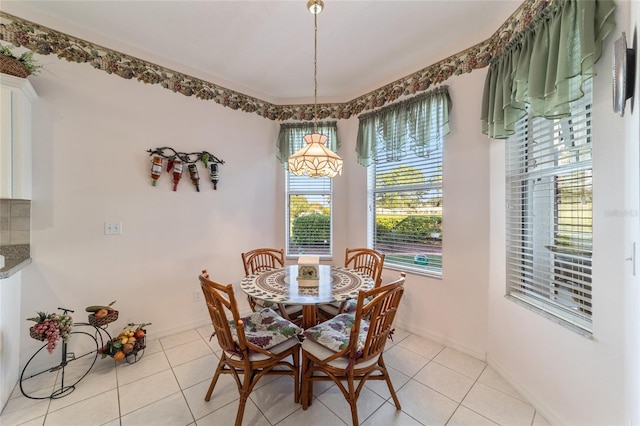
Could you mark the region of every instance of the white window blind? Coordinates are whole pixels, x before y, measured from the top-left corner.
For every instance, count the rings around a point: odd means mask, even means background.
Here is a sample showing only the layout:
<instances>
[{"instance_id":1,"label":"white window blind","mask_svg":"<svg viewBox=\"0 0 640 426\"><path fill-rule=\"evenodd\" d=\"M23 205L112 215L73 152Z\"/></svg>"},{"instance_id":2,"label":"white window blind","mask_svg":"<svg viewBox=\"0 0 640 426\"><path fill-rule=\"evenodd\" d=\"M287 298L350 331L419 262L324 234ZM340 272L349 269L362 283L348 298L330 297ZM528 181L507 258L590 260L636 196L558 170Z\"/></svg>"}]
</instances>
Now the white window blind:
<instances>
[{"instance_id":1,"label":"white window blind","mask_svg":"<svg viewBox=\"0 0 640 426\"><path fill-rule=\"evenodd\" d=\"M311 254L325 256L331 256L332 252L331 224L332 196L331 198L332 183L329 177L313 178L305 176L297 176L287 173L287 255L296 255Z\"/></svg>"},{"instance_id":2,"label":"white window blind","mask_svg":"<svg viewBox=\"0 0 640 426\"><path fill-rule=\"evenodd\" d=\"M433 136L429 152L422 152L420 157L413 150L408 149L400 159L389 160L385 154L378 155L369 169L370 207L369 224L369 245L385 254L385 265L424 274L440 276L442 272L442 172L442 138Z\"/></svg>"},{"instance_id":3,"label":"white window blind","mask_svg":"<svg viewBox=\"0 0 640 426\"><path fill-rule=\"evenodd\" d=\"M590 332L592 309L592 158L591 109L592 89L590 79L585 88L585 96L571 104L571 116L559 119L531 118L525 117L517 124L516 133L508 139L506 149L506 223L507 291L509 295L562 322Z\"/></svg>"},{"instance_id":4,"label":"white window blind","mask_svg":"<svg viewBox=\"0 0 640 426\"><path fill-rule=\"evenodd\" d=\"M286 256L295 256L309 254L330 257L332 253L332 179L327 177L313 178L303 175L298 177L286 171ZM314 132L313 123L307 126L281 127L281 132L287 132L286 138L292 142L291 153L301 149L304 143L303 136ZM337 139L336 126L335 122L318 126L318 132ZM332 142L328 140L327 145Z\"/></svg>"}]
</instances>

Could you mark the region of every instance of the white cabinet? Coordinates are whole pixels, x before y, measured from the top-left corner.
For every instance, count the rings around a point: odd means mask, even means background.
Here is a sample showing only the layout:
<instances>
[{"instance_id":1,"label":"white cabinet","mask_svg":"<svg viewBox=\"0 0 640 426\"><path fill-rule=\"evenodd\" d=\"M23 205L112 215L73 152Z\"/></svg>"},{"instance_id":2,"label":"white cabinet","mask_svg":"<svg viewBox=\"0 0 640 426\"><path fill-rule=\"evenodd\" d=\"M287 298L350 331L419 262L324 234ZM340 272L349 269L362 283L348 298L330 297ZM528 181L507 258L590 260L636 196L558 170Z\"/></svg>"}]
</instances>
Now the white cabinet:
<instances>
[{"instance_id":1,"label":"white cabinet","mask_svg":"<svg viewBox=\"0 0 640 426\"><path fill-rule=\"evenodd\" d=\"M31 174L32 170L31 155L31 104L36 99L37 95L30 82L26 79L0 74L0 198L32 199L32 181Z\"/></svg>"},{"instance_id":2,"label":"white cabinet","mask_svg":"<svg viewBox=\"0 0 640 426\"><path fill-rule=\"evenodd\" d=\"M0 314L0 411L2 411L18 381L20 373L20 350L21 334L24 328L23 323L24 321L20 311L21 301L21 272L19 272L8 278L0 280L0 304L2 307Z\"/></svg>"}]
</instances>

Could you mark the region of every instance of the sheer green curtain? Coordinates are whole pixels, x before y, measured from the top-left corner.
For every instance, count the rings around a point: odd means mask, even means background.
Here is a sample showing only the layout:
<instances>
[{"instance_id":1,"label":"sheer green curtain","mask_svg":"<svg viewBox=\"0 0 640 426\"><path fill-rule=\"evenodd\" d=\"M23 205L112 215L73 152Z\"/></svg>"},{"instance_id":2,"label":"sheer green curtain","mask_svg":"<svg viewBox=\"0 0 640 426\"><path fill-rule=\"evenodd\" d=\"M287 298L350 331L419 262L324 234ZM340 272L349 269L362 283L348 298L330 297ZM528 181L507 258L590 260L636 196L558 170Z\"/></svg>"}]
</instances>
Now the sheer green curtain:
<instances>
[{"instance_id":1,"label":"sheer green curtain","mask_svg":"<svg viewBox=\"0 0 640 426\"><path fill-rule=\"evenodd\" d=\"M616 4L610 0L555 0L535 21L505 48L504 53L491 64L485 83L481 115L482 132L493 138L507 138L514 133L516 122L526 114L525 107L529 104L531 117L559 118L569 116L569 103L581 98L584 94L582 88L585 81L595 75L594 65L601 56L602 41L615 26L613 12Z\"/></svg>"},{"instance_id":2,"label":"sheer green curtain","mask_svg":"<svg viewBox=\"0 0 640 426\"><path fill-rule=\"evenodd\" d=\"M440 142L441 137L449 133L449 113L451 109L451 102L447 86L442 86L436 89L401 102L384 107L377 111L359 116L359 127L356 144L357 162L366 167L373 163L376 157L383 153L388 161L394 161L401 160L406 154L407 150L411 150L419 157L427 156L436 148L432 145Z\"/></svg>"},{"instance_id":3,"label":"sheer green curtain","mask_svg":"<svg viewBox=\"0 0 640 426\"><path fill-rule=\"evenodd\" d=\"M301 123L282 123L280 126L280 131L277 142L277 158L287 169L287 161L290 156L302 148L305 143L304 136L314 132L314 123L310 122L305 122ZM340 142L338 136L336 122L319 122L317 125L317 132L328 137L326 144L328 148L335 152L340 148Z\"/></svg>"}]
</instances>

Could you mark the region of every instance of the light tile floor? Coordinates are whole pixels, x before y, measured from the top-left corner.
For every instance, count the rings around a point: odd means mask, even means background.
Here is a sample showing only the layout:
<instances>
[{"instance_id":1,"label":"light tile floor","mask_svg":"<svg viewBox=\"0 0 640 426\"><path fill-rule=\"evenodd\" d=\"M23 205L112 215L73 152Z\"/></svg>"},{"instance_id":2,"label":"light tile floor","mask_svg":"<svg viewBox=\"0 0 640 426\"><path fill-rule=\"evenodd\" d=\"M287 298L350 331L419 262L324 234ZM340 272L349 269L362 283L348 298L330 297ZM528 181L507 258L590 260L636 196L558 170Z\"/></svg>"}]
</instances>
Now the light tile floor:
<instances>
[{"instance_id":1,"label":"light tile floor","mask_svg":"<svg viewBox=\"0 0 640 426\"><path fill-rule=\"evenodd\" d=\"M220 349L215 341L209 342L212 327L205 327L149 342L143 357L135 364L115 363L109 358L97 361L93 369L77 386L76 390L63 398L52 400L34 400L25 398L17 387L0 416L0 424L4 426L23 425L103 425L107 426L162 425L233 425L238 405L238 392L231 376L225 375L220 378L210 402L205 402L204 397L217 363ZM402 407L401 411L396 410L385 383L377 380L367 383L358 400L359 417L363 425L548 425L547 421L486 363L423 338L396 329L393 342L389 341L384 356ZM348 425L351 421L349 406L336 386L328 382L317 383L314 387L315 400L306 412L292 400L293 385L291 377L266 377L258 383L247 404L243 425Z\"/></svg>"}]
</instances>

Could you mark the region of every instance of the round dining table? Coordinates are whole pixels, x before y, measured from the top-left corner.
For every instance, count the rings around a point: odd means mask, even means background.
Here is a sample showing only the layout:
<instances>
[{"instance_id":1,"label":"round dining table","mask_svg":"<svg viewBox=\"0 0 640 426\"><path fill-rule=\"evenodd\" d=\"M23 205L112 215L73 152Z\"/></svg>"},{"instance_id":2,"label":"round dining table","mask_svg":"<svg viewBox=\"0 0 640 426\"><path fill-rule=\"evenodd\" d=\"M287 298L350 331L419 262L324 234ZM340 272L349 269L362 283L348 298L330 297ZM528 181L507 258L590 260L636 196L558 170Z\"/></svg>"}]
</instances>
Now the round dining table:
<instances>
[{"instance_id":1,"label":"round dining table","mask_svg":"<svg viewBox=\"0 0 640 426\"><path fill-rule=\"evenodd\" d=\"M358 297L359 290L368 290L374 287L374 280L366 274L349 268L326 265L318 265L318 280L298 279L298 264L246 276L241 282L241 288L247 295L265 302L284 304L302 305L302 327L306 329L318 323L317 306L321 304L339 302Z\"/></svg>"}]
</instances>

